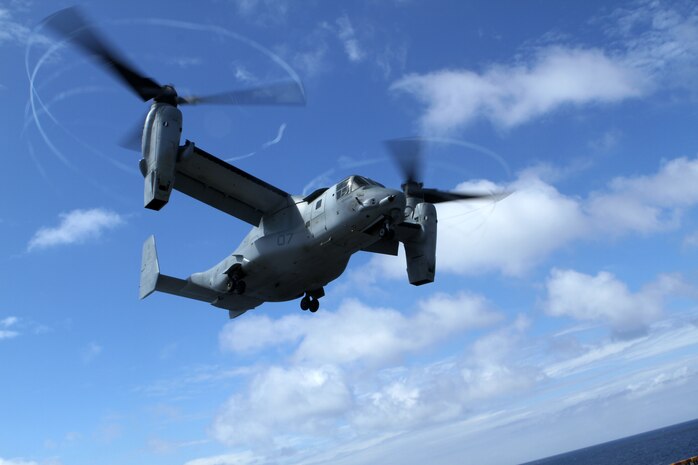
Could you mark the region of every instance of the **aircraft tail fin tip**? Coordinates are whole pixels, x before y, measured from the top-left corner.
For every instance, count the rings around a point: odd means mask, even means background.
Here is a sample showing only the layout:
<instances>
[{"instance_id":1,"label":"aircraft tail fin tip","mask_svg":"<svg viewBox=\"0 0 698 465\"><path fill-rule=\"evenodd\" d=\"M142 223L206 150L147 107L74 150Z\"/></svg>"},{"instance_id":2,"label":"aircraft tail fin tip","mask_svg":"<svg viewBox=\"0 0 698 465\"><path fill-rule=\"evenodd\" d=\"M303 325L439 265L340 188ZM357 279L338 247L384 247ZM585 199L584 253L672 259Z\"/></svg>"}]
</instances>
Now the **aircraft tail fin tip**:
<instances>
[{"instance_id":1,"label":"aircraft tail fin tip","mask_svg":"<svg viewBox=\"0 0 698 465\"><path fill-rule=\"evenodd\" d=\"M151 294L155 291L160 275L159 265L155 243L155 239L153 235L149 236L143 244L142 257L142 261L140 275L139 299L143 299Z\"/></svg>"}]
</instances>

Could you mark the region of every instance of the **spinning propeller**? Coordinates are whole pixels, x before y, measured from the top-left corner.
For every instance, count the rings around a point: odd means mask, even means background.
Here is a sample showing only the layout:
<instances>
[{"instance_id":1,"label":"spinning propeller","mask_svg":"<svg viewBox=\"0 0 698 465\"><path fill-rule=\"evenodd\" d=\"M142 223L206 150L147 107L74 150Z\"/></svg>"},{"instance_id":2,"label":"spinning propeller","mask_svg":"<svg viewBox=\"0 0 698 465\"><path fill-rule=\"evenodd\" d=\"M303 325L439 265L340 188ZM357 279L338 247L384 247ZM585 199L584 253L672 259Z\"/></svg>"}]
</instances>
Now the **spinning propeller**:
<instances>
[{"instance_id":1,"label":"spinning propeller","mask_svg":"<svg viewBox=\"0 0 698 465\"><path fill-rule=\"evenodd\" d=\"M424 188L421 181L424 139L417 137L388 140L384 143L402 172L405 180L401 186L407 198L417 198L432 204L460 200L480 200L485 199L500 200L510 194L506 192L500 193L473 193L444 191L432 188Z\"/></svg>"},{"instance_id":2,"label":"spinning propeller","mask_svg":"<svg viewBox=\"0 0 698 465\"><path fill-rule=\"evenodd\" d=\"M45 19L46 26L67 40L71 40L86 53L95 56L107 70L118 78L144 101L152 100L176 105L185 104L201 104L266 105L305 105L305 95L302 86L297 81L288 81L247 89L226 92L205 96L180 97L172 84L161 85L152 78L145 76L128 63L84 17L77 7L70 7L54 14Z\"/></svg>"}]
</instances>

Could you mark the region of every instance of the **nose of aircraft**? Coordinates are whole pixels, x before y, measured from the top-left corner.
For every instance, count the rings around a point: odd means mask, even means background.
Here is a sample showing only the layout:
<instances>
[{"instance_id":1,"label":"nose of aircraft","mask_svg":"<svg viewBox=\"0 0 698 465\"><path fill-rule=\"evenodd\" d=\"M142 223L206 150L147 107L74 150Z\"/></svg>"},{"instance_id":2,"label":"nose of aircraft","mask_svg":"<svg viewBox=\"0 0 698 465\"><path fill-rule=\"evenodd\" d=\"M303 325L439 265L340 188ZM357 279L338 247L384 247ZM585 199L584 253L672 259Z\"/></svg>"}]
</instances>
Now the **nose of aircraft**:
<instances>
[{"instance_id":1,"label":"nose of aircraft","mask_svg":"<svg viewBox=\"0 0 698 465\"><path fill-rule=\"evenodd\" d=\"M395 221L401 218L406 205L406 201L404 193L397 190L387 189L383 189L378 202L379 208L385 215L390 217Z\"/></svg>"}]
</instances>

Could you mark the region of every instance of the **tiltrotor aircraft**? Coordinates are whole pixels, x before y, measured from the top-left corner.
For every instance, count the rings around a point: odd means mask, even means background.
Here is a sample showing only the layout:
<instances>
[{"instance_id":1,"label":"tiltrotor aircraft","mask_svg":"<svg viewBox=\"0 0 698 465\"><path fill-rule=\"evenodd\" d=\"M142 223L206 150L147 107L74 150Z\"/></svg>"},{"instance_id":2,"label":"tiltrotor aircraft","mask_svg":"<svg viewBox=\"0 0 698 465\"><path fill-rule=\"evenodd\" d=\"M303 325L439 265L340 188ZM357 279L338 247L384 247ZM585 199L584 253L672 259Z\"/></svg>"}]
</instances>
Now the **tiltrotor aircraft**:
<instances>
[{"instance_id":1,"label":"tiltrotor aircraft","mask_svg":"<svg viewBox=\"0 0 698 465\"><path fill-rule=\"evenodd\" d=\"M361 251L397 255L400 242L404 245L409 282L415 286L434 282L437 221L435 203L468 199L501 198L502 194L448 192L424 187L419 180L421 139L398 139L386 143L404 173L402 190L391 189L366 177L353 175L330 187L318 189L306 196L290 194L255 177L208 153L187 140L181 146L182 114L178 107L183 104L208 103L303 105L305 101L303 89L298 83L292 82L204 97L180 97L172 85L162 85L138 72L116 53L75 8L67 8L47 18L45 25L95 57L145 101L153 100L142 130L140 170L144 177L144 206L159 211L169 200L172 188L250 224L252 228L235 251L210 269L182 279L160 273L154 237L150 236L143 245L140 281L140 299L158 291L203 301L228 311L232 319L263 303L299 299L302 310L317 311L325 286L343 273L352 254Z\"/></svg>"}]
</instances>

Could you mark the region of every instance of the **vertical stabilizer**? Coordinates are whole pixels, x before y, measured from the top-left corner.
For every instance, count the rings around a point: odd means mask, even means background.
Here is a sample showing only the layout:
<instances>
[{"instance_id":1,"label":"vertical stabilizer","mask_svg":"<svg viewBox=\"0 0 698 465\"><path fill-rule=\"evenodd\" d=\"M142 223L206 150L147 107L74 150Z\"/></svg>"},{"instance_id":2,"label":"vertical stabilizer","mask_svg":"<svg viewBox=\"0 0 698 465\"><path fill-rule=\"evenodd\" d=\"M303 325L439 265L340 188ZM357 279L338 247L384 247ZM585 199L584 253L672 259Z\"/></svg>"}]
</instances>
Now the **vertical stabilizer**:
<instances>
[{"instance_id":1,"label":"vertical stabilizer","mask_svg":"<svg viewBox=\"0 0 698 465\"><path fill-rule=\"evenodd\" d=\"M160 273L154 236L152 234L144 243L142 253L142 260L140 276L140 286L139 295L140 299L143 299L155 291Z\"/></svg>"}]
</instances>

